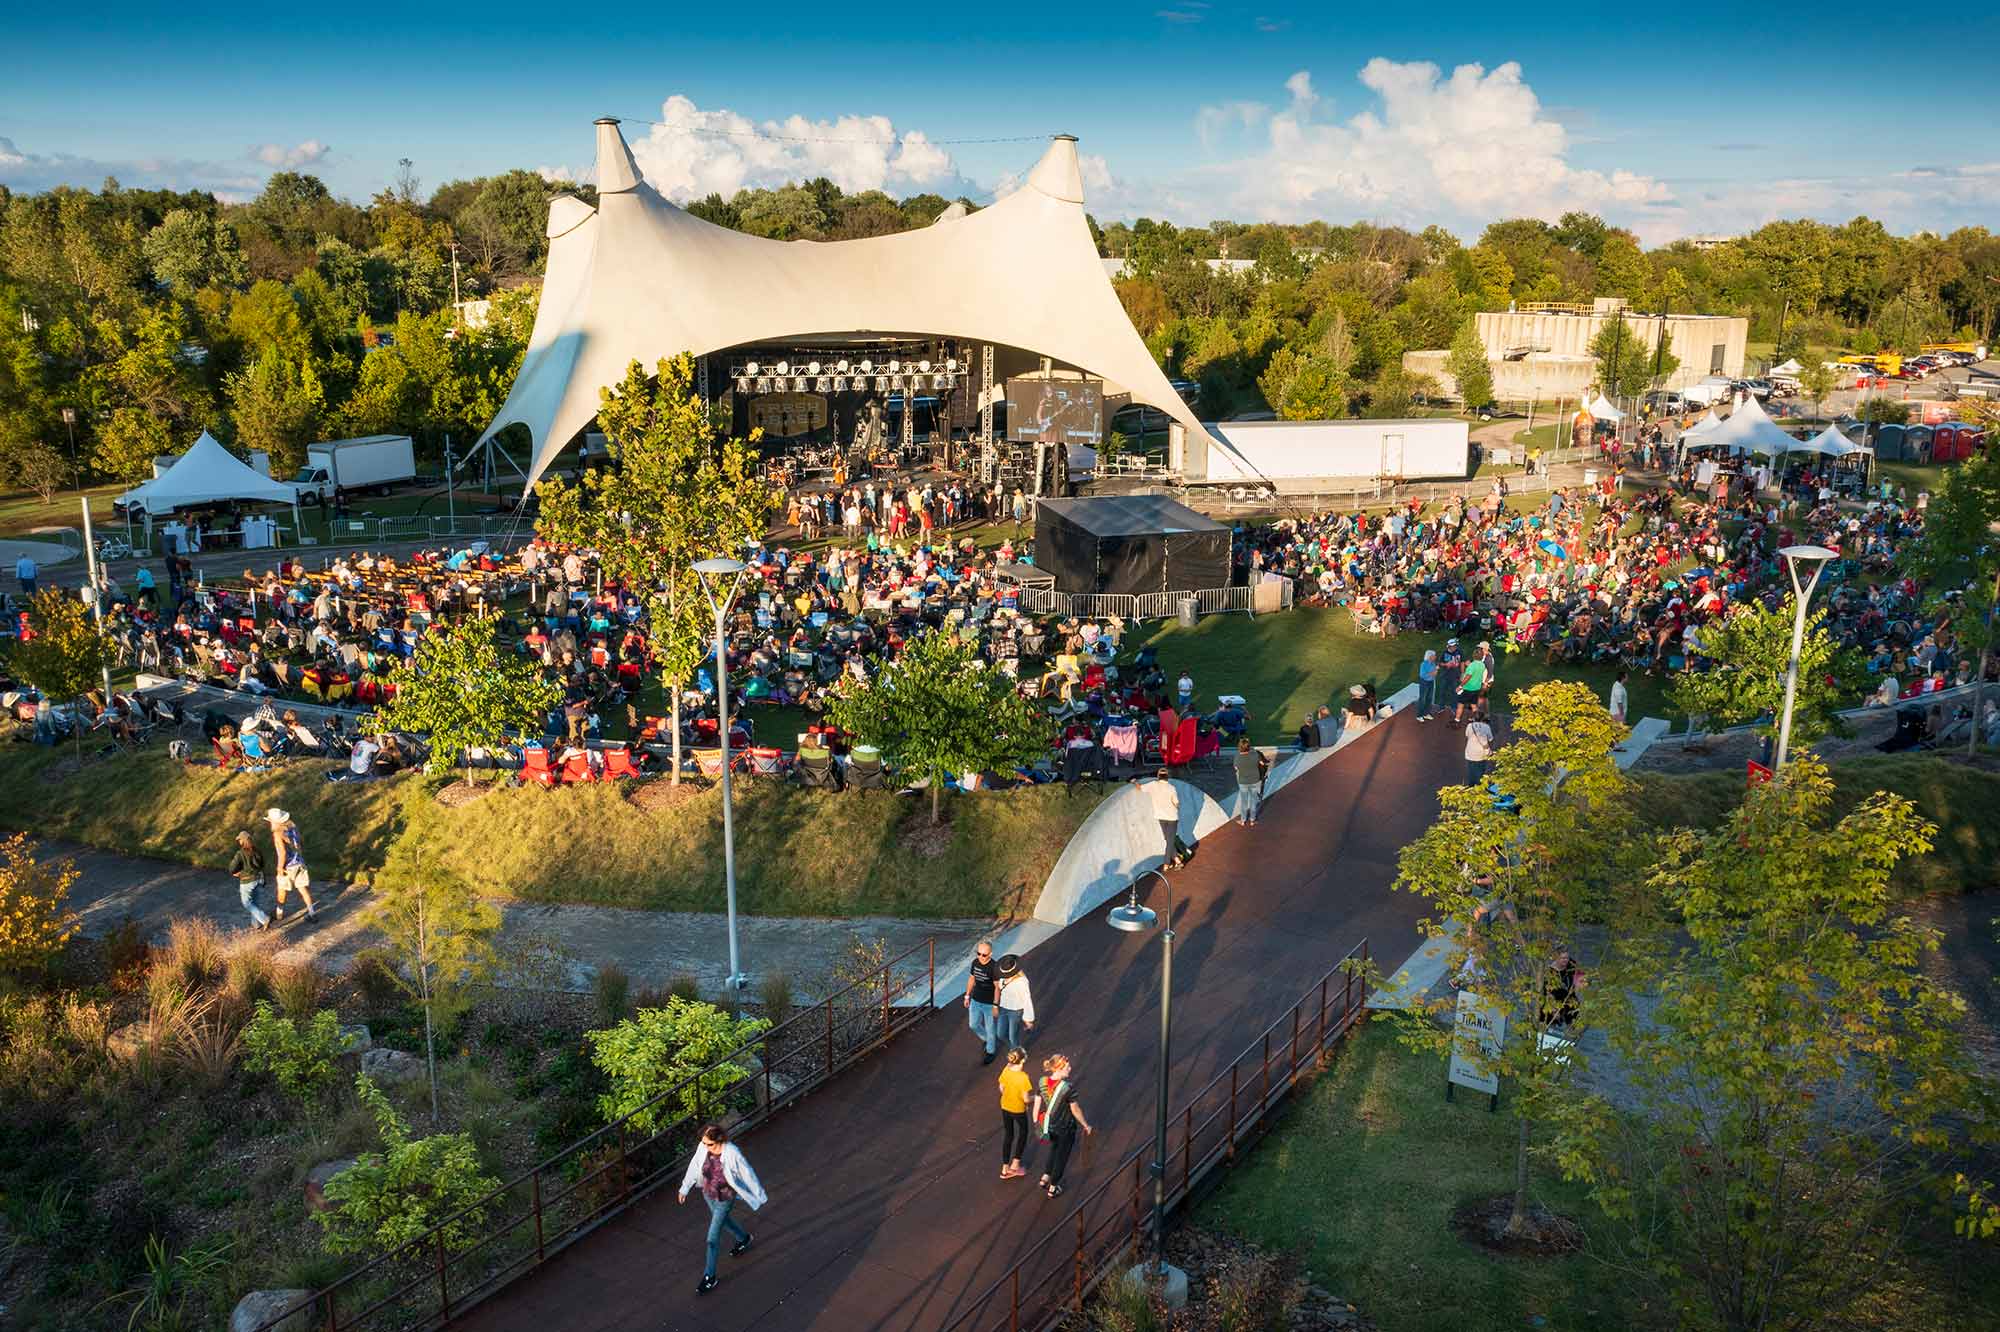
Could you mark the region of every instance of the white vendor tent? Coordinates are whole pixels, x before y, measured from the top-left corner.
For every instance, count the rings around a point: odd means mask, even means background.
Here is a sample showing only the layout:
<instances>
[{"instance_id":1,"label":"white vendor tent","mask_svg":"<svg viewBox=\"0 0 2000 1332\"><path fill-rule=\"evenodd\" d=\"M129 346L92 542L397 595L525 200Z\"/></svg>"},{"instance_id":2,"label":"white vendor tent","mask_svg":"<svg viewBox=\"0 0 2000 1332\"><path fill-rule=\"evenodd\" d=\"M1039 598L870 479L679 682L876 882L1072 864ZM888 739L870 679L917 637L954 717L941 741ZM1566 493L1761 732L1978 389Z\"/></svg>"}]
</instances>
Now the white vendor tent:
<instances>
[{"instance_id":1,"label":"white vendor tent","mask_svg":"<svg viewBox=\"0 0 2000 1332\"><path fill-rule=\"evenodd\" d=\"M1771 368L1769 375L1774 376L1795 376L1802 372L1803 366L1795 359L1788 359L1784 362Z\"/></svg>"},{"instance_id":2,"label":"white vendor tent","mask_svg":"<svg viewBox=\"0 0 2000 1332\"><path fill-rule=\"evenodd\" d=\"M1698 440L1704 444L1716 442L1709 438L1722 429L1725 421L1711 411L1703 416L1681 433L1681 440Z\"/></svg>"},{"instance_id":3,"label":"white vendor tent","mask_svg":"<svg viewBox=\"0 0 2000 1332\"><path fill-rule=\"evenodd\" d=\"M1873 451L1863 445L1855 443L1833 425L1829 424L1820 434L1809 440L1796 442L1790 447L1792 452L1810 452L1835 457L1841 457L1857 453L1868 453Z\"/></svg>"},{"instance_id":4,"label":"white vendor tent","mask_svg":"<svg viewBox=\"0 0 2000 1332\"><path fill-rule=\"evenodd\" d=\"M1607 400L1600 392L1586 404L1585 408L1596 420L1616 422L1624 419L1624 414Z\"/></svg>"},{"instance_id":5,"label":"white vendor tent","mask_svg":"<svg viewBox=\"0 0 2000 1332\"><path fill-rule=\"evenodd\" d=\"M569 195L555 199L549 213L550 252L538 312L521 371L480 444L512 424L527 426L534 449L529 486L598 413L600 388L620 381L631 360L647 364L685 352L701 356L773 339L866 332L944 336L1025 349L1104 378L1107 390L1164 410L1195 438L1213 440L1168 382L1124 312L1096 251L1084 209L1083 182L1074 138L1058 135L1018 189L976 214L948 208L931 226L892 235L822 243L773 241L716 226L676 207L643 178L614 118L596 121L596 209Z\"/></svg>"},{"instance_id":6,"label":"white vendor tent","mask_svg":"<svg viewBox=\"0 0 2000 1332\"><path fill-rule=\"evenodd\" d=\"M120 505L139 508L150 515L207 504L242 501L295 504L296 496L291 486L255 472L205 431L185 454L179 456L165 473L117 497Z\"/></svg>"},{"instance_id":7,"label":"white vendor tent","mask_svg":"<svg viewBox=\"0 0 2000 1332\"><path fill-rule=\"evenodd\" d=\"M1737 453L1754 453L1772 456L1781 455L1798 442L1773 422L1753 397L1746 395L1716 433L1703 437L1702 444L1726 447Z\"/></svg>"}]
</instances>

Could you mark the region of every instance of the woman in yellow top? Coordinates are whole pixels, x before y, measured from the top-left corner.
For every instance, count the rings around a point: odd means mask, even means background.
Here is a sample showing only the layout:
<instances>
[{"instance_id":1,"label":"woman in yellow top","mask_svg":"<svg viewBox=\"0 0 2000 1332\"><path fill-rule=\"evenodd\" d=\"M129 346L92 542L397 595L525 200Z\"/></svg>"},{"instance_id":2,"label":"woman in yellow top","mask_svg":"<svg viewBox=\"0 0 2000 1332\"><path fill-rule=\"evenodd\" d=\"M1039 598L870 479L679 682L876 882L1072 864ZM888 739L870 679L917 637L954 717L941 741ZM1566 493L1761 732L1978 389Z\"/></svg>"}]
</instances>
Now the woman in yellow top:
<instances>
[{"instance_id":1,"label":"woman in yellow top","mask_svg":"<svg viewBox=\"0 0 2000 1332\"><path fill-rule=\"evenodd\" d=\"M1017 1047L1008 1051L1005 1066L998 1079L1003 1126L1002 1165L1000 1175L1003 1180L1025 1176L1020 1157L1028 1145L1029 1126L1028 1103L1033 1084L1025 1069L1026 1051Z\"/></svg>"}]
</instances>

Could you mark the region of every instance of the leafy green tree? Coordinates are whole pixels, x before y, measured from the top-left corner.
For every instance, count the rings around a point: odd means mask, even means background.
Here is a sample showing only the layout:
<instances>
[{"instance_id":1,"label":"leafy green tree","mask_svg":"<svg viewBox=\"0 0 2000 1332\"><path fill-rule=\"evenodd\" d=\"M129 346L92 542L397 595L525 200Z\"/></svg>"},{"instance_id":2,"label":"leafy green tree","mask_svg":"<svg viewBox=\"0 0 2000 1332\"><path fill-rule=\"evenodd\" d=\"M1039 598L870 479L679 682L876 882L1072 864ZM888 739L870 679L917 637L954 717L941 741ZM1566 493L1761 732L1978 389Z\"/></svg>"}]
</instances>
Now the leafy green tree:
<instances>
[{"instance_id":1,"label":"leafy green tree","mask_svg":"<svg viewBox=\"0 0 2000 1332\"><path fill-rule=\"evenodd\" d=\"M69 461L53 447L37 438L20 438L10 445L0 440L0 480L33 491L45 506L51 504L57 491L74 480Z\"/></svg>"},{"instance_id":2,"label":"leafy green tree","mask_svg":"<svg viewBox=\"0 0 2000 1332\"><path fill-rule=\"evenodd\" d=\"M37 845L24 833L17 833L0 843L0 973L18 976L46 974L81 927L81 919L68 905L68 894L81 874L70 860L44 864L36 859Z\"/></svg>"},{"instance_id":3,"label":"leafy green tree","mask_svg":"<svg viewBox=\"0 0 2000 1332\"><path fill-rule=\"evenodd\" d=\"M110 641L97 625L89 608L78 598L54 586L39 589L29 605L30 636L13 640L3 656L10 673L30 684L51 700L68 699L80 705L84 694L100 683L115 654ZM82 727L78 706L78 724L71 726L80 757Z\"/></svg>"},{"instance_id":4,"label":"leafy green tree","mask_svg":"<svg viewBox=\"0 0 2000 1332\"><path fill-rule=\"evenodd\" d=\"M113 410L95 433L95 444L90 461L98 473L119 481L136 483L151 478L154 458L176 454L175 442L165 422L140 408L120 407Z\"/></svg>"},{"instance_id":5,"label":"leafy green tree","mask_svg":"<svg viewBox=\"0 0 2000 1332\"><path fill-rule=\"evenodd\" d=\"M1949 619L1965 653L1976 654L1975 686L1968 752L1977 752L1983 718L1985 677L1996 650L2000 650L2000 542L1993 533L2000 522L2000 451L1990 447L1978 457L1946 470L1927 510L1922 535L1905 556L1908 569L1931 589L1935 613Z\"/></svg>"},{"instance_id":6,"label":"leafy green tree","mask_svg":"<svg viewBox=\"0 0 2000 1332\"><path fill-rule=\"evenodd\" d=\"M1560 1120L1586 1058L1575 1043L1598 1022L1594 992L1586 992L1562 1042L1545 1041L1558 1014L1549 1003L1550 968L1561 951L1573 948L1582 926L1616 911L1623 924L1613 949L1638 925L1640 914L1619 900L1641 849L1633 830L1633 785L1613 761L1612 748L1627 736L1587 685L1551 681L1516 693L1510 742L1495 752L1489 784L1510 800L1498 801L1483 787L1451 786L1439 791L1442 810L1424 834L1401 851L1395 888L1421 897L1429 913L1418 927L1447 949L1447 965L1501 1022L1497 1051L1483 1055L1435 1019L1446 1015L1443 1001L1396 1016L1402 1041L1443 1058L1456 1052L1500 1078L1517 1125L1514 1202L1508 1233L1520 1234L1527 1225L1530 1151L1536 1129Z\"/></svg>"},{"instance_id":7,"label":"leafy green tree","mask_svg":"<svg viewBox=\"0 0 2000 1332\"><path fill-rule=\"evenodd\" d=\"M1833 781L1817 757L1795 757L1783 782L1753 785L1725 824L1711 831L1681 830L1664 837L1649 886L1680 926L1634 946L1621 985L1603 987L1601 1025L1637 1103L1613 1107L1586 1093L1555 1129L1555 1150L1566 1175L1586 1182L1607 1220L1592 1228L1592 1249L1640 1282L1689 1327L1739 1331L1833 1327L1892 1279L1920 1215L1951 1192L1950 1162L1964 1143L1991 1139L1996 1098L1962 1047L1963 998L1933 981L1925 956L1937 948L1936 934L1897 911L1888 881L1896 864L1930 849L1935 832L1903 797L1879 791L1836 820Z\"/></svg>"},{"instance_id":8,"label":"leafy green tree","mask_svg":"<svg viewBox=\"0 0 2000 1332\"><path fill-rule=\"evenodd\" d=\"M283 1093L310 1110L332 1084L340 1042L338 1016L331 1010L319 1010L303 1025L277 1011L269 1000L259 1000L242 1034L246 1068L270 1074Z\"/></svg>"},{"instance_id":9,"label":"leafy green tree","mask_svg":"<svg viewBox=\"0 0 2000 1332\"><path fill-rule=\"evenodd\" d=\"M293 475L304 461L306 446L318 436L325 409L324 392L310 359L289 362L273 347L262 352L252 364L228 379L229 394L238 443L243 450L268 452L274 475Z\"/></svg>"},{"instance_id":10,"label":"leafy green tree","mask_svg":"<svg viewBox=\"0 0 2000 1332\"><path fill-rule=\"evenodd\" d=\"M1794 601L1789 595L1779 606L1769 608L1758 602L1741 603L1700 629L1700 651L1714 662L1709 670L1682 672L1668 686L1669 697L1693 722L1699 717L1712 732L1757 721L1761 734L1775 736L1782 707L1795 616ZM1826 627L1826 610L1809 610L1801 650L1792 729L1793 741L1802 746L1838 728L1837 710L1851 704L1866 685L1865 665L1851 649L1842 648Z\"/></svg>"},{"instance_id":11,"label":"leafy green tree","mask_svg":"<svg viewBox=\"0 0 2000 1332\"><path fill-rule=\"evenodd\" d=\"M313 1214L326 1232L325 1245L332 1253L387 1253L421 1238L439 1226L444 1247L454 1252L470 1248L483 1237L484 1206L476 1206L498 1188L498 1182L484 1173L472 1135L460 1132L414 1138L384 1094L364 1075L356 1075L357 1096L374 1117L384 1150L363 1154L353 1166L328 1180L323 1191L330 1206Z\"/></svg>"},{"instance_id":12,"label":"leafy green tree","mask_svg":"<svg viewBox=\"0 0 2000 1332\"><path fill-rule=\"evenodd\" d=\"M178 208L168 213L161 223L148 232L141 247L155 280L184 296L205 287L238 287L247 280L249 270L232 226L211 214Z\"/></svg>"},{"instance_id":13,"label":"leafy green tree","mask_svg":"<svg viewBox=\"0 0 2000 1332\"><path fill-rule=\"evenodd\" d=\"M734 1017L711 1004L674 995L660 1008L645 1008L613 1027L586 1033L593 1062L607 1077L611 1089L599 1098L599 1110L608 1124L630 1116L633 1128L642 1132L654 1131L666 1118L711 1116L721 1111L727 1091L752 1071L743 1059L721 1062L773 1025L767 1019ZM652 1104L678 1090L677 1100Z\"/></svg>"},{"instance_id":14,"label":"leafy green tree","mask_svg":"<svg viewBox=\"0 0 2000 1332\"><path fill-rule=\"evenodd\" d=\"M761 477L753 442L724 436L693 390L693 361L686 355L659 363L652 377L634 360L621 384L602 390L599 420L614 465L587 471L576 488L554 479L541 482L537 535L554 545L597 550L604 574L652 597L652 639L671 704L674 736L672 781L679 782L681 694L707 654L712 625L691 566L719 552L734 553L764 535L779 500Z\"/></svg>"},{"instance_id":15,"label":"leafy green tree","mask_svg":"<svg viewBox=\"0 0 2000 1332\"><path fill-rule=\"evenodd\" d=\"M1671 351L1647 347L1620 314L1607 321L1590 344L1600 390L1613 399L1633 397L1644 393L1657 377L1663 380L1679 367L1679 359Z\"/></svg>"},{"instance_id":16,"label":"leafy green tree","mask_svg":"<svg viewBox=\"0 0 2000 1332\"><path fill-rule=\"evenodd\" d=\"M457 765L468 749L495 749L517 734L538 734L546 716L562 699L561 685L545 676L538 663L497 645L495 619L466 619L437 628L420 639L414 657L399 665L392 676L396 692L376 708L371 721L375 729L413 731L427 735L435 761L449 767Z\"/></svg>"},{"instance_id":17,"label":"leafy green tree","mask_svg":"<svg viewBox=\"0 0 2000 1332\"><path fill-rule=\"evenodd\" d=\"M1907 401L1874 394L1862 403L1857 414L1859 419L1865 423L1907 425L1910 419L1912 409Z\"/></svg>"},{"instance_id":18,"label":"leafy green tree","mask_svg":"<svg viewBox=\"0 0 2000 1332\"><path fill-rule=\"evenodd\" d=\"M1337 419L1346 413L1346 397L1344 379L1330 358L1317 354L1302 354L1289 347L1281 347L1271 357L1264 372L1257 381L1267 403L1282 420L1320 420Z\"/></svg>"},{"instance_id":19,"label":"leafy green tree","mask_svg":"<svg viewBox=\"0 0 2000 1332\"><path fill-rule=\"evenodd\" d=\"M1798 376L1799 387L1813 404L1815 416L1824 416L1824 402L1833 393L1839 382L1837 374L1822 360L1817 359L1802 368Z\"/></svg>"},{"instance_id":20,"label":"leafy green tree","mask_svg":"<svg viewBox=\"0 0 2000 1332\"><path fill-rule=\"evenodd\" d=\"M396 984L424 1011L426 1056L433 1121L439 1116L434 1031L463 1013L496 966L494 939L500 924L499 909L477 897L470 885L438 864L432 852L414 839L403 839L391 853L360 916L361 926L378 930L385 938L383 955Z\"/></svg>"},{"instance_id":21,"label":"leafy green tree","mask_svg":"<svg viewBox=\"0 0 2000 1332\"><path fill-rule=\"evenodd\" d=\"M1478 411L1494 402L1494 391L1490 365L1484 345L1478 334L1475 321L1468 318L1453 339L1447 358L1446 368L1457 383L1460 399L1467 411Z\"/></svg>"},{"instance_id":22,"label":"leafy green tree","mask_svg":"<svg viewBox=\"0 0 2000 1332\"><path fill-rule=\"evenodd\" d=\"M1051 740L1051 719L1031 700L1022 698L1013 680L956 636L940 632L924 634L907 642L900 656L865 683L844 679L829 699L828 714L837 725L877 748L908 775L927 779L931 790L931 822L940 822L943 784L962 775L1033 761L1046 753Z\"/></svg>"}]
</instances>

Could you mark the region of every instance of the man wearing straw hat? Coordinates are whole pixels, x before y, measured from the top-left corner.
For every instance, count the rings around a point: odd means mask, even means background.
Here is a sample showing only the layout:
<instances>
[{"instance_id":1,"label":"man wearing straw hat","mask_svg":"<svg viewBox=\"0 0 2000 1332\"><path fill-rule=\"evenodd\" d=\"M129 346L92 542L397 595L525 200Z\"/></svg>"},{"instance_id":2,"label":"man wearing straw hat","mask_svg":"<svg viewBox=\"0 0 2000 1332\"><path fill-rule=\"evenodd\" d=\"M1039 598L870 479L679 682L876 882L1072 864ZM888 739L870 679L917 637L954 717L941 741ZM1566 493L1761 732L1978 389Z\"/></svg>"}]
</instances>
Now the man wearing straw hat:
<instances>
[{"instance_id":1,"label":"man wearing straw hat","mask_svg":"<svg viewBox=\"0 0 2000 1332\"><path fill-rule=\"evenodd\" d=\"M305 905L305 919L316 919L316 908L311 895L309 873L303 859L299 830L286 811L274 807L267 812L266 819L272 830L276 855L274 919L283 919L288 892L296 891Z\"/></svg>"}]
</instances>

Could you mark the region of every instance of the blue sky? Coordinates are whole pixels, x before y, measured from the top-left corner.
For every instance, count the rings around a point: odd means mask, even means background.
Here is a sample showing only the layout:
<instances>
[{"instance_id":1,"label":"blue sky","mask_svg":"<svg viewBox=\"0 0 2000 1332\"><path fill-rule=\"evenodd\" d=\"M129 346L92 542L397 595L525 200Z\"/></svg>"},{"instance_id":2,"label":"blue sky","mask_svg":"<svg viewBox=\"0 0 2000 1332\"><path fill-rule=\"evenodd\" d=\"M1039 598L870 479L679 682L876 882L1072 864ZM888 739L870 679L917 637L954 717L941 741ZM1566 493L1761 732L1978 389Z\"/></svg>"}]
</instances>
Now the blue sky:
<instances>
[{"instance_id":1,"label":"blue sky","mask_svg":"<svg viewBox=\"0 0 2000 1332\"><path fill-rule=\"evenodd\" d=\"M328 7L44 6L0 21L0 181L22 189L117 175L128 183L201 186L242 197L277 165L313 170L344 195L365 198L409 156L425 185L514 166L587 172L594 115L677 122L675 131L627 126L646 174L674 194L827 170L848 185L990 196L1035 159L1035 144L956 141L1077 133L1098 215L1440 222L1468 235L1493 217L1585 207L1637 228L1648 239L1741 229L1773 216L1880 216L1898 230L2000 223L2000 103L1920 53L1884 60L1914 29L1886 24L1883 10L1781 6L1740 21L1666 7L1332 6L1275 0L1155 0L984 11L926 5L703 7L686 15L632 6ZM1937 17L1967 47L1991 44L2000 22L1966 11ZM793 132L838 142L783 145L743 137L794 116Z\"/></svg>"}]
</instances>

